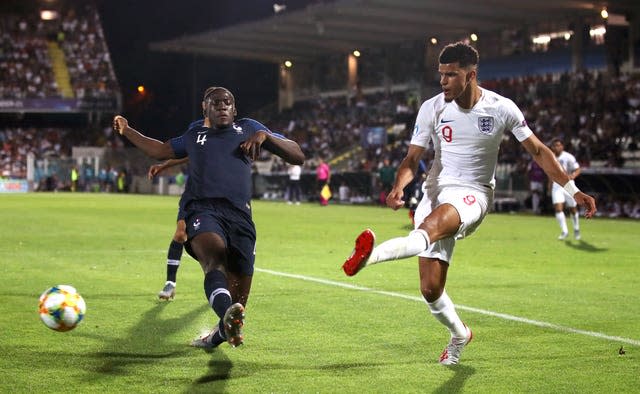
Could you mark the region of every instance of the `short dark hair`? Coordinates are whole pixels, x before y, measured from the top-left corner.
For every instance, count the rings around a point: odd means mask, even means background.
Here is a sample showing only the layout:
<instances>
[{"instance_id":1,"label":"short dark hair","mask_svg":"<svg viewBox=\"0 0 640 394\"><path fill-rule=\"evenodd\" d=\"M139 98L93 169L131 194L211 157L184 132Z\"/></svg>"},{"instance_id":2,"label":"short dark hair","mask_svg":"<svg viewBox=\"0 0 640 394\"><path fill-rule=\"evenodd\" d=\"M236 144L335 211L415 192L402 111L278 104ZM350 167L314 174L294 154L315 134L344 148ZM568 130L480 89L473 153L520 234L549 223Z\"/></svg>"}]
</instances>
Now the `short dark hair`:
<instances>
[{"instance_id":1,"label":"short dark hair","mask_svg":"<svg viewBox=\"0 0 640 394\"><path fill-rule=\"evenodd\" d=\"M203 97L203 101L206 101L207 98L217 90L222 90L228 93L232 98L235 103L235 98L234 96L229 89L223 87L217 86L213 86L206 89L204 94Z\"/></svg>"},{"instance_id":2,"label":"short dark hair","mask_svg":"<svg viewBox=\"0 0 640 394\"><path fill-rule=\"evenodd\" d=\"M460 67L476 66L479 61L479 55L476 49L470 45L462 42L455 42L444 47L439 56L439 64L446 64L459 63Z\"/></svg>"}]
</instances>

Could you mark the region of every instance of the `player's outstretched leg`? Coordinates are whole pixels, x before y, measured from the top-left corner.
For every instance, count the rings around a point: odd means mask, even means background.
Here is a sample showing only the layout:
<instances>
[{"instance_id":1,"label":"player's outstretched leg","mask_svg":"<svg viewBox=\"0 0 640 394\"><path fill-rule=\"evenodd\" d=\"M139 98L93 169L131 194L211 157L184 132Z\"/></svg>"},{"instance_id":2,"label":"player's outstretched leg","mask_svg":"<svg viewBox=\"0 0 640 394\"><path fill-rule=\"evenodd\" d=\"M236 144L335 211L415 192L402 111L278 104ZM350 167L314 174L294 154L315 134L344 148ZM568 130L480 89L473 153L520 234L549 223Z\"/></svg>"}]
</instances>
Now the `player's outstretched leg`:
<instances>
[{"instance_id":1,"label":"player's outstretched leg","mask_svg":"<svg viewBox=\"0 0 640 394\"><path fill-rule=\"evenodd\" d=\"M361 269L365 267L374 247L375 241L375 235L372 230L366 229L358 236L355 242L355 246L353 252L345 262L342 267L347 276L355 276Z\"/></svg>"},{"instance_id":2,"label":"player's outstretched leg","mask_svg":"<svg viewBox=\"0 0 640 394\"><path fill-rule=\"evenodd\" d=\"M224 329L227 342L233 347L236 347L243 344L243 330L245 315L245 311L243 305L239 303L235 303L228 308L223 319Z\"/></svg>"},{"instance_id":3,"label":"player's outstretched leg","mask_svg":"<svg viewBox=\"0 0 640 394\"><path fill-rule=\"evenodd\" d=\"M426 231L419 229L411 231L408 236L395 238L385 241L378 246L374 248L375 240L375 234L369 229L367 229L360 234L356 240L354 250L350 256L343 265L343 269L348 276L352 276L356 274L363 268L370 265L386 261L396 260L415 256L426 250L429 245L429 237Z\"/></svg>"},{"instance_id":4,"label":"player's outstretched leg","mask_svg":"<svg viewBox=\"0 0 640 394\"><path fill-rule=\"evenodd\" d=\"M458 364L463 349L473 338L473 334L470 328L465 325L465 328L467 332L465 337L459 338L452 336L448 344L443 351L441 355L439 360L440 364L445 365L453 365Z\"/></svg>"},{"instance_id":5,"label":"player's outstretched leg","mask_svg":"<svg viewBox=\"0 0 640 394\"><path fill-rule=\"evenodd\" d=\"M181 258L183 251L183 244L173 239L170 244L167 255L167 267L166 282L162 290L158 294L159 300L167 300L175 298L175 289L177 281L177 272L180 265Z\"/></svg>"},{"instance_id":6,"label":"player's outstretched leg","mask_svg":"<svg viewBox=\"0 0 640 394\"><path fill-rule=\"evenodd\" d=\"M191 346L206 349L211 349L215 348L226 341L219 333L219 327L220 326L216 325L213 330L209 333L203 335L195 339L191 342Z\"/></svg>"}]
</instances>

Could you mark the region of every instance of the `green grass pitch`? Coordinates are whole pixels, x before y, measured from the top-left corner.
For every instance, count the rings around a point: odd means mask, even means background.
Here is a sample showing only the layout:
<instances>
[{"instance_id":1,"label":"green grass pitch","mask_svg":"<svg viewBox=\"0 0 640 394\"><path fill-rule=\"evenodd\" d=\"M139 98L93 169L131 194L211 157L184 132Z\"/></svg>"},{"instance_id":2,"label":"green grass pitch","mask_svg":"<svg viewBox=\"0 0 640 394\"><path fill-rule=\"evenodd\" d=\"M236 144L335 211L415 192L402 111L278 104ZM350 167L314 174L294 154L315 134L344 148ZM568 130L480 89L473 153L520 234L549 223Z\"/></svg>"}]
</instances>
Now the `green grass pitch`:
<instances>
[{"instance_id":1,"label":"green grass pitch","mask_svg":"<svg viewBox=\"0 0 640 394\"><path fill-rule=\"evenodd\" d=\"M581 220L583 240L556 241L559 230L554 218L491 213L474 236L459 242L449 272L447 289L463 320L473 329L475 338L462 355L460 366L442 367L436 361L449 336L431 315L420 298L416 258L390 262L365 269L354 278L345 277L340 268L360 230L371 226L380 241L409 232L408 214L379 207L288 205L281 202L253 202L254 218L258 231L256 272L247 310L244 346L234 349L225 344L211 353L189 347L190 340L214 324L214 316L203 295L203 277L198 263L185 254L178 274L177 297L171 302L158 302L156 295L164 283L167 247L174 231L177 197L97 194L36 194L0 195L0 295L0 371L0 392L80 392L324 393L569 392L638 392L640 385L640 222L602 219ZM87 302L87 317L74 331L63 333L51 331L40 322L36 305L41 292L54 284L74 285Z\"/></svg>"}]
</instances>

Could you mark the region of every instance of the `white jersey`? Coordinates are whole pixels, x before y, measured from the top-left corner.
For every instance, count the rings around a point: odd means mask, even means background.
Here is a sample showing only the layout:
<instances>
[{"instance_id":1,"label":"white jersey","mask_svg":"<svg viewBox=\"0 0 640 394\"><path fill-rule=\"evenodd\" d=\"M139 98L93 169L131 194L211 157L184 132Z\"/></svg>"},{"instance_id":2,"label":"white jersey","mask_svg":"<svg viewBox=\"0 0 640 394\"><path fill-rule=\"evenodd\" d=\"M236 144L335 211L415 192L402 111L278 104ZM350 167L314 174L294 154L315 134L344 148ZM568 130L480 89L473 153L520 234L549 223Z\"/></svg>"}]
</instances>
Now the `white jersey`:
<instances>
[{"instance_id":1,"label":"white jersey","mask_svg":"<svg viewBox=\"0 0 640 394\"><path fill-rule=\"evenodd\" d=\"M575 171L580 168L580 166L575 157L575 156L563 150L559 156L556 156L556 159L567 174L571 174ZM553 190L557 189L562 188L562 186L554 182L553 185Z\"/></svg>"},{"instance_id":2,"label":"white jersey","mask_svg":"<svg viewBox=\"0 0 640 394\"><path fill-rule=\"evenodd\" d=\"M439 94L423 103L419 111L410 144L428 148L429 141L433 141L435 156L427 180L428 186L456 185L495 188L495 172L500 144L506 132L510 132L521 142L530 137L533 133L527 124L523 114L513 101L488 90L480 88L482 92L480 99L472 109L461 109L455 101L445 102L443 93Z\"/></svg>"},{"instance_id":3,"label":"white jersey","mask_svg":"<svg viewBox=\"0 0 640 394\"><path fill-rule=\"evenodd\" d=\"M289 166L288 171L289 179L293 181L299 181L301 176L302 169L301 166L297 165L293 165Z\"/></svg>"}]
</instances>

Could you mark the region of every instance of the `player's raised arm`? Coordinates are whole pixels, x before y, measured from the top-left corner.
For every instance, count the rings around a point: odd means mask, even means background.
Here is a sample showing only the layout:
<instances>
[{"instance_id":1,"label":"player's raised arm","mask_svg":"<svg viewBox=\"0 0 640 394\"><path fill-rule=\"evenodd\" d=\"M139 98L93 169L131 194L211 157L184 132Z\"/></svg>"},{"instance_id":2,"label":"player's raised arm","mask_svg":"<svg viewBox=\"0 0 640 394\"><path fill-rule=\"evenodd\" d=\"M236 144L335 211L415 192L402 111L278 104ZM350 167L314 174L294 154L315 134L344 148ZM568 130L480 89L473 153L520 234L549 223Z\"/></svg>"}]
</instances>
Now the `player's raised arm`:
<instances>
[{"instance_id":1,"label":"player's raised arm","mask_svg":"<svg viewBox=\"0 0 640 394\"><path fill-rule=\"evenodd\" d=\"M410 145L407 153L398 168L395 181L392 189L387 196L386 201L386 205L392 209L396 210L403 206L404 206L404 189L414 178L418 168L420 160L425 149L423 147L415 145Z\"/></svg>"},{"instance_id":2,"label":"player's raised arm","mask_svg":"<svg viewBox=\"0 0 640 394\"><path fill-rule=\"evenodd\" d=\"M585 208L585 217L590 218L594 215L597 209L595 199L579 190L572 179L565 172L554 156L553 152L534 135L533 135L521 142L526 150L530 153L535 161L539 164L550 179L551 180L563 186L566 191L574 198L577 203Z\"/></svg>"},{"instance_id":3,"label":"player's raised arm","mask_svg":"<svg viewBox=\"0 0 640 394\"><path fill-rule=\"evenodd\" d=\"M294 141L288 139L276 134L268 132L261 129L240 145L243 152L253 160L255 160L259 157L260 149L262 146L272 153L277 155L290 164L302 165L304 163L305 157L299 145Z\"/></svg>"},{"instance_id":4,"label":"player's raised arm","mask_svg":"<svg viewBox=\"0 0 640 394\"><path fill-rule=\"evenodd\" d=\"M124 136L132 143L150 157L160 160L171 159L175 157L173 150L168 141L164 143L158 140L146 136L129 126L127 119L120 115L116 115L113 120L113 127L119 134Z\"/></svg>"}]
</instances>

